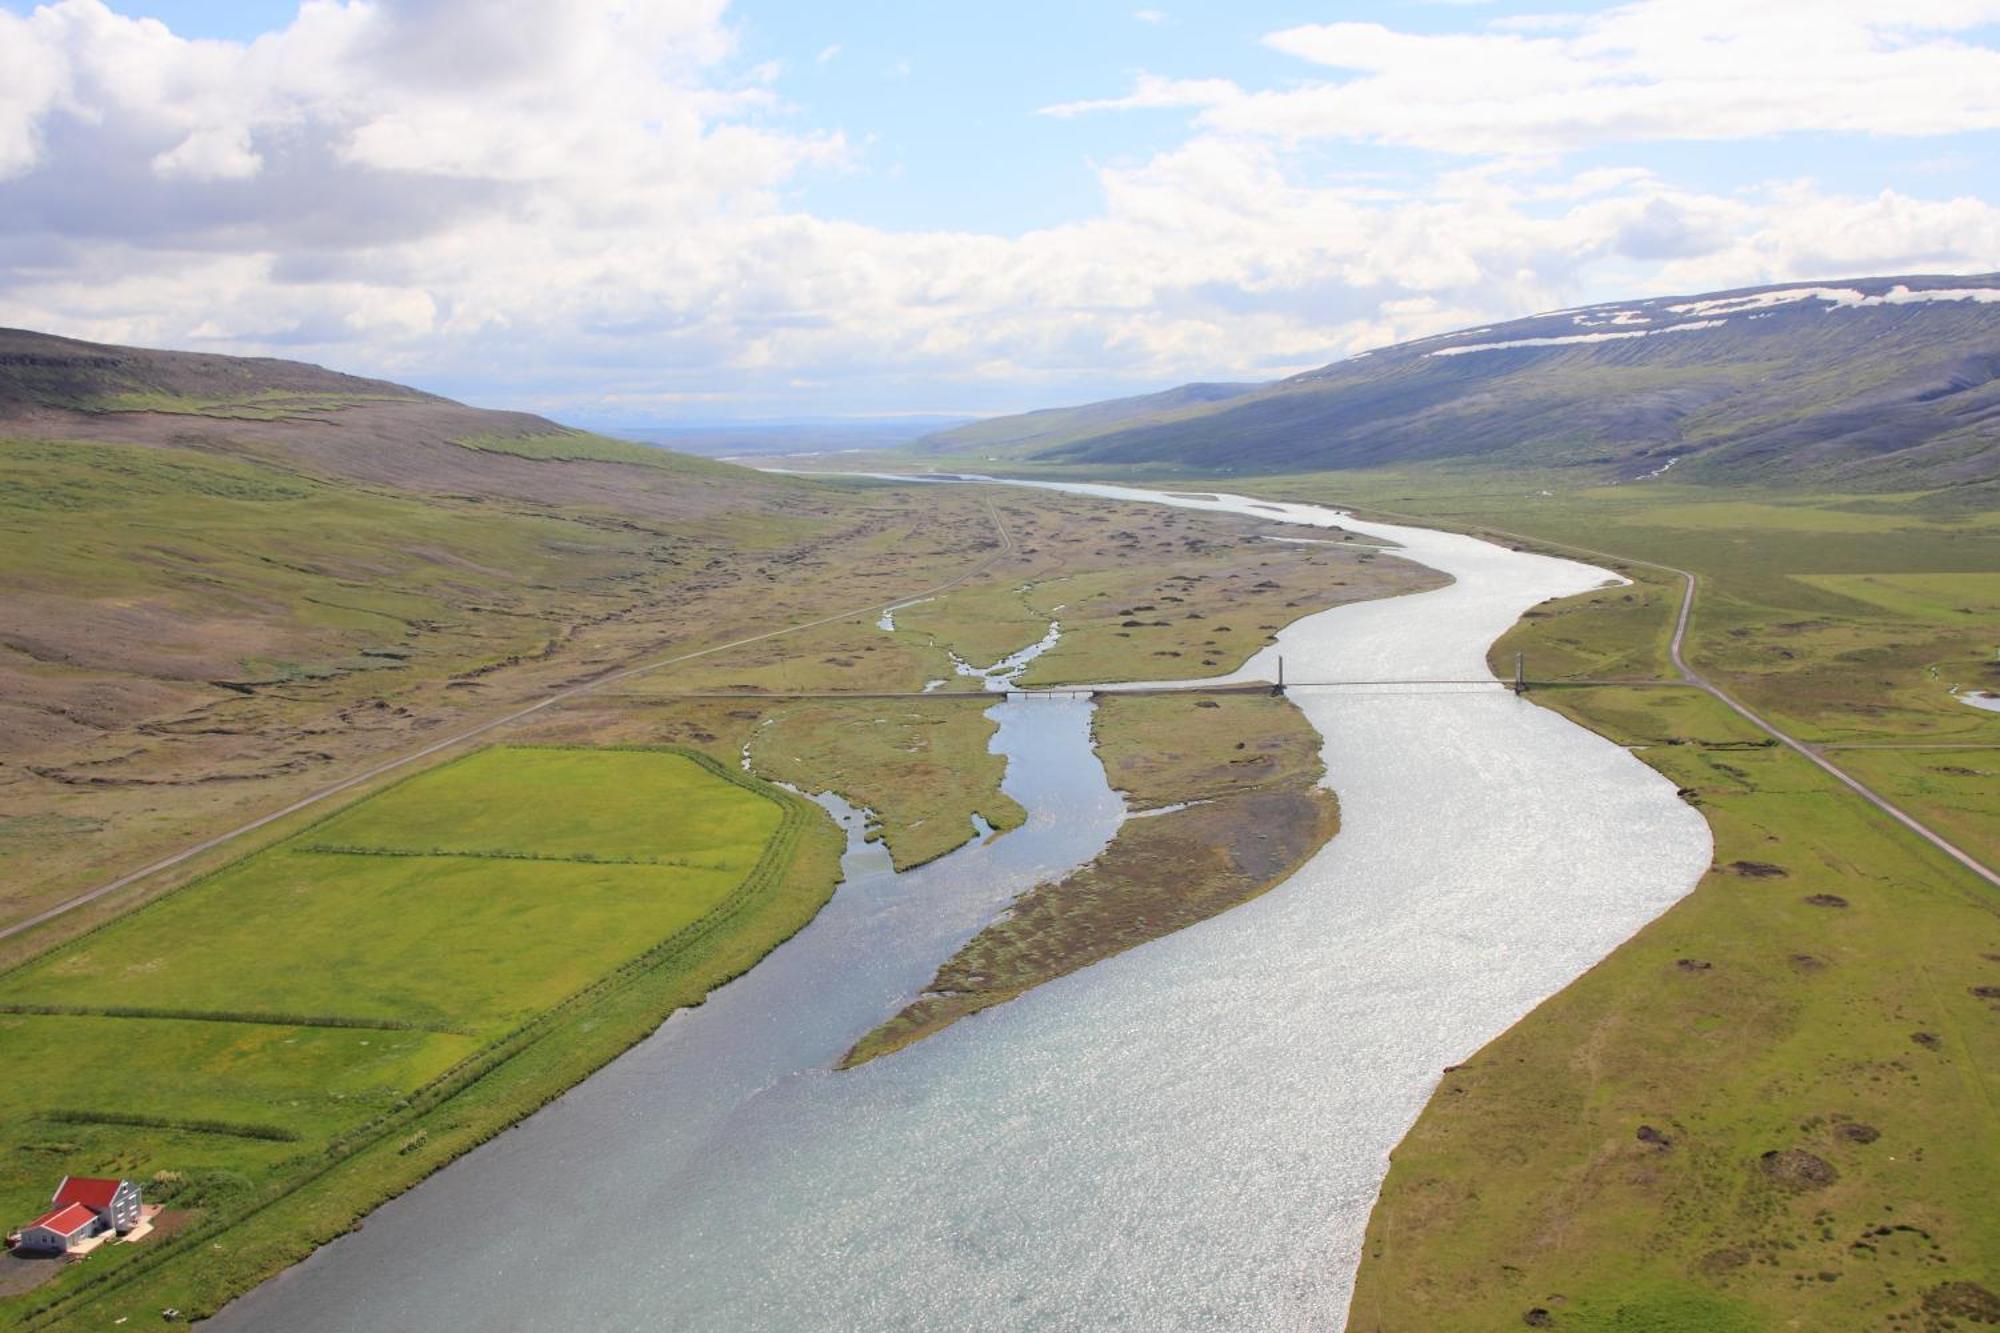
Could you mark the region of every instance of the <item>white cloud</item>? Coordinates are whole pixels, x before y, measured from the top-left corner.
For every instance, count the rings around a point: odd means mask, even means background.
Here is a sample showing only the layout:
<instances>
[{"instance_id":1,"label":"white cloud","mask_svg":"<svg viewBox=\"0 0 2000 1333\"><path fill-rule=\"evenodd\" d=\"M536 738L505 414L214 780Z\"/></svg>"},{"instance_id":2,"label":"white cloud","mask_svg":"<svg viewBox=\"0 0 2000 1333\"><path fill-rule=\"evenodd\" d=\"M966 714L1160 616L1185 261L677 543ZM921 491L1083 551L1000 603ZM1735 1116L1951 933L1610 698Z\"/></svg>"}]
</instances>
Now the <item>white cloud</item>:
<instances>
[{"instance_id":1,"label":"white cloud","mask_svg":"<svg viewBox=\"0 0 2000 1333\"><path fill-rule=\"evenodd\" d=\"M193 131L176 146L154 156L150 163L156 174L165 177L181 177L194 180L223 180L248 178L258 173L264 161L252 147L247 127L212 126Z\"/></svg>"},{"instance_id":2,"label":"white cloud","mask_svg":"<svg viewBox=\"0 0 2000 1333\"><path fill-rule=\"evenodd\" d=\"M1225 80L1172 80L1144 74L1124 96L1061 103L1051 113L1170 107L1198 109L1205 129L1288 140L1346 140L1463 154L1544 153L1609 142L1738 139L1809 130L1912 136L2000 128L2000 52L1959 39L1969 28L2000 21L2000 0L1920 0L1891 7L1864 0L1642 0L1600 13L1535 23L1503 22L1472 32L1417 34L1365 22L1314 23L1271 33L1266 44L1338 75L1276 90L1247 90Z\"/></svg>"},{"instance_id":3,"label":"white cloud","mask_svg":"<svg viewBox=\"0 0 2000 1333\"><path fill-rule=\"evenodd\" d=\"M2000 212L1986 199L1834 194L1799 181L1728 193L1689 187L1637 166L1565 170L1559 150L1602 131L1490 110L1489 153L1392 180L1311 175L1263 116L1272 104L1223 80L1147 80L1123 103L1196 109L1201 125L1173 149L1100 169L1101 205L1084 216L1019 235L893 230L816 217L787 202L802 173L851 161L842 137L799 125L775 69L744 65L720 0L482 5L469 0L313 0L289 29L248 44L188 41L85 0L63 0L0 27L0 322L110 340L300 355L544 410L644 410L694 402L846 410L1066 399L1179 379L1277 375L1380 344L1610 295L1643 295L1878 272L2000 268ZM1676 96L1707 64L1674 75L1650 24L1660 0L1590 19L1558 38L1480 31L1465 49L1374 31L1352 42L1330 25L1281 37L1318 61L1365 61L1361 80L1410 80L1425 61L1444 59L1410 117L1436 136L1481 100L1533 102L1516 83L1622 99L1602 70L1642 68ZM1918 25L1986 10L1909 0L1888 54L1919 53L1954 107L1872 109L1879 121L1964 118L1981 98L1937 72L1988 54L1972 46L1946 60ZM1826 0L1821 47L1884 29L1859 6ZM1830 60L1852 73L1883 53L1869 49ZM1791 107L1799 91L1774 76L1770 105ZM1865 84L1845 89L1843 104L1878 102Z\"/></svg>"},{"instance_id":4,"label":"white cloud","mask_svg":"<svg viewBox=\"0 0 2000 1333\"><path fill-rule=\"evenodd\" d=\"M832 61L840 54L842 47L840 43L832 43L822 48L815 58L817 63L823 64Z\"/></svg>"}]
</instances>

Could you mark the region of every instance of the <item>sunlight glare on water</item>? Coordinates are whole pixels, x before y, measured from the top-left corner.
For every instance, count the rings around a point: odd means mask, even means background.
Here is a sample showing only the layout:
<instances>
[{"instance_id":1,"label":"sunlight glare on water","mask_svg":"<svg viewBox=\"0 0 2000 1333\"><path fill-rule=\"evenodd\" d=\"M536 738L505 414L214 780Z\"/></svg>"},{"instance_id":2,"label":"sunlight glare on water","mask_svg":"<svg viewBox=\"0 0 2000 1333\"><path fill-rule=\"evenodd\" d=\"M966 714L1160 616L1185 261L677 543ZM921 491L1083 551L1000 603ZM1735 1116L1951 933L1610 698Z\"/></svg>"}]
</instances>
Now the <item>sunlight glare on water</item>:
<instances>
[{"instance_id":1,"label":"sunlight glare on water","mask_svg":"<svg viewBox=\"0 0 2000 1333\"><path fill-rule=\"evenodd\" d=\"M1343 1324L1363 1230L1388 1158L1440 1077L1688 892L1712 856L1707 826L1664 779L1617 746L1497 687L1300 691L1293 697L1322 734L1343 831L1283 887L1219 917L1061 980L892 1057L837 1076L826 1065L990 910L996 873L1017 893L1024 873L965 861L1066 828L1076 835L1031 861L1089 857L1117 818L1116 797L1075 763L1088 705L1036 700L1003 704L1021 725L1070 729L1039 743L1016 731L1008 786L1031 810L1029 827L939 863L932 895L897 891L918 876L861 876L774 958L532 1119L370 1218L367 1228L234 1306L215 1327L326 1330L447 1327L736 1330L1337 1329ZM1241 674L1265 678L1280 651L1291 679L1485 679L1485 649L1532 604L1601 585L1605 572L1441 532L1348 520L1328 509L1100 487L1063 488L1358 531L1454 577L1448 588L1308 615Z\"/></svg>"}]
</instances>

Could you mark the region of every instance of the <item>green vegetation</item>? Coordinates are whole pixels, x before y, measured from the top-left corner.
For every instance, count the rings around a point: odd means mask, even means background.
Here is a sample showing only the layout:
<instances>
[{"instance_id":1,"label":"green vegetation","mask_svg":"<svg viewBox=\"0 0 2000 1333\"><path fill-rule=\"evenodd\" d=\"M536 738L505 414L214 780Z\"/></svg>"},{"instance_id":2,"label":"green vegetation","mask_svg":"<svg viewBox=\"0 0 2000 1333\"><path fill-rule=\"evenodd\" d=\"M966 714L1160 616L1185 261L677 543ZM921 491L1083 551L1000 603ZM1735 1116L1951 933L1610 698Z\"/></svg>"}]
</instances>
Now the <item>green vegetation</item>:
<instances>
[{"instance_id":1,"label":"green vegetation","mask_svg":"<svg viewBox=\"0 0 2000 1333\"><path fill-rule=\"evenodd\" d=\"M1988 865L2000 865L2000 740L1978 749L1912 747L1889 749L1838 748L1828 751L1828 758L1906 810L1921 811L1927 824Z\"/></svg>"},{"instance_id":2,"label":"green vegetation","mask_svg":"<svg viewBox=\"0 0 2000 1333\"><path fill-rule=\"evenodd\" d=\"M472 483L455 474L452 494L330 477L284 460L180 446L194 437L174 434L175 445L0 438L0 754L0 925L273 808L382 758L611 668L806 621L867 599L916 592L970 568L994 550L993 522L970 491L915 498L885 488L768 480L746 473L596 467L587 493L564 462L535 467L533 505L463 493ZM392 463L417 469L440 451L476 475L485 462L454 445L397 448ZM369 440L340 438L324 458L363 459ZM0 945L0 961L17 956L26 940ZM111 900L73 920L115 910Z\"/></svg>"},{"instance_id":3,"label":"green vegetation","mask_svg":"<svg viewBox=\"0 0 2000 1333\"><path fill-rule=\"evenodd\" d=\"M202 1312L347 1226L357 1215L557 1093L802 926L831 890L840 841L808 805L687 751L516 748L484 749L335 812L312 827L0 975L0 1064L35 1075L0 1085L0 1208L27 1218L62 1172L160 1177L166 1202L199 1210L197 1226L173 1239L115 1251L0 1309L32 1328L173 1305ZM331 837L397 855L326 854L307 847ZM228 1182L220 1190L183 1189L186 1181Z\"/></svg>"},{"instance_id":4,"label":"green vegetation","mask_svg":"<svg viewBox=\"0 0 2000 1333\"><path fill-rule=\"evenodd\" d=\"M1691 794L1716 833L1716 866L1689 897L1557 997L1453 1072L1398 1150L1370 1227L1351 1326L1358 1330L1482 1330L1514 1325L1539 1307L1562 1329L1929 1327L1927 1299L1952 1282L1991 1284L2000 1258L2000 1218L1991 1207L2000 1048L2000 903L1988 889L1701 693L1604 689L1551 692L1543 700L1623 742Z\"/></svg>"},{"instance_id":5,"label":"green vegetation","mask_svg":"<svg viewBox=\"0 0 2000 1333\"><path fill-rule=\"evenodd\" d=\"M1335 499L1473 530L1501 531L1693 571L1702 589L1686 652L1698 669L1789 729L1817 742L1992 739L1994 719L1949 697L1949 685L2000 681L1995 615L2000 613L2000 510L1938 510L1931 493L1865 497L1641 485L1557 491L1535 485L1481 486L1451 474L1369 473L1287 479L1270 488L1294 498ZM1623 662L1619 674L1671 675L1664 653L1679 581L1659 570L1600 559L1643 582L1646 606L1623 602L1624 590L1550 610L1574 618L1580 605L1600 608L1561 634L1541 633L1528 643L1531 676L1567 675L1560 656L1580 645ZM1624 627L1601 623L1610 605L1632 611ZM1556 653L1554 671L1541 658Z\"/></svg>"},{"instance_id":6,"label":"green vegetation","mask_svg":"<svg viewBox=\"0 0 2000 1333\"><path fill-rule=\"evenodd\" d=\"M266 390L235 396L215 398L190 396L160 391L132 391L83 400L77 404L82 410L96 412L149 412L256 421L275 421L295 416L323 414L370 402L404 402L408 395L356 393L304 393Z\"/></svg>"},{"instance_id":7,"label":"green vegetation","mask_svg":"<svg viewBox=\"0 0 2000 1333\"><path fill-rule=\"evenodd\" d=\"M1265 540L1285 533L1253 520L1218 520L1157 506L1103 504L1057 496L1024 511L1008 506L1027 558L976 583L895 611L898 637L913 644L946 646L976 665L987 666L1042 639L1051 622L1061 622L1061 639L1018 678L1022 686L1215 676L1235 670L1294 619L1333 605L1438 586L1439 576L1331 531L1322 543Z\"/></svg>"},{"instance_id":8,"label":"green vegetation","mask_svg":"<svg viewBox=\"0 0 2000 1333\"><path fill-rule=\"evenodd\" d=\"M1026 817L1021 805L999 790L1006 762L987 748L998 727L973 700L873 704L803 704L777 709L754 734L749 753L757 773L815 792L832 790L873 812L896 869L905 870L948 853L974 838L974 814L998 831L1018 827Z\"/></svg>"},{"instance_id":9,"label":"green vegetation","mask_svg":"<svg viewBox=\"0 0 2000 1333\"><path fill-rule=\"evenodd\" d=\"M473 435L457 438L452 442L466 448L542 460L607 462L631 464L677 473L725 476L741 471L731 465L673 451L578 430L564 429L538 433Z\"/></svg>"},{"instance_id":10,"label":"green vegetation","mask_svg":"<svg viewBox=\"0 0 2000 1333\"><path fill-rule=\"evenodd\" d=\"M1635 587L1605 590L1532 611L1494 652L1495 668L1511 674L1514 651L1524 652L1530 678L1674 678L1666 653L1682 580L1641 560L1694 572L1701 588L1684 653L1696 670L1804 742L1820 745L1857 770L1895 767L1851 745L2000 745L2000 717L1953 699L1949 689L2000 687L2000 593L1991 570L2000 567L2000 511L1938 504L1938 493L1862 497L1638 485L1563 491L1531 481L1497 490L1450 473L1394 472L1284 479L1267 489L1290 498L1338 501L1546 547L1555 554L1611 550L1616 557L1589 557L1636 580ZM1984 803L1933 774L1898 788L1918 818L1967 831L1966 802Z\"/></svg>"},{"instance_id":11,"label":"green vegetation","mask_svg":"<svg viewBox=\"0 0 2000 1333\"><path fill-rule=\"evenodd\" d=\"M1454 1070L1396 1154L1369 1232L1350 1325L1358 1330L1480 1330L1535 1321L1561 1330L1943 1327L1951 1317L1999 1313L2000 1221L1991 1210L2000 1066L2000 900L1984 885L1704 694L1688 688L1565 688L1529 695L1622 744L1672 779L1703 812L1716 836L1716 866L1687 899L1509 1032ZM1994 857L1996 720L1948 697L1990 651L1998 515L1933 503L1931 497L1716 496L1692 488L1628 488L1524 497L1405 475L1310 479L1290 494L1363 493L1384 508L1691 568L1701 585L1686 652L1691 665L1975 853ZM1532 678L1662 678L1680 579L1644 566L1603 560L1638 580L1531 611L1493 650L1496 670L1522 651Z\"/></svg>"},{"instance_id":12,"label":"green vegetation","mask_svg":"<svg viewBox=\"0 0 2000 1333\"><path fill-rule=\"evenodd\" d=\"M672 735L721 755L746 742L758 773L815 791L830 788L874 812L896 865L905 869L951 850L973 837L973 814L1002 830L1019 822L1019 806L998 790L1005 765L986 749L992 733L977 682L954 673L948 653L985 666L1042 639L1052 618L1064 623L1064 639L1021 678L1031 685L1154 676L1198 676L1233 669L1295 617L1345 601L1434 585L1431 573L1357 543L1303 544L1265 541L1263 523L1065 496L994 494L1015 549L991 571L944 594L896 608L890 634L868 617L726 652L666 676L621 687L617 698L662 703L682 691L916 691L933 681L952 699L782 702L745 699ZM1217 732L1208 741L1225 752L1238 738Z\"/></svg>"},{"instance_id":13,"label":"green vegetation","mask_svg":"<svg viewBox=\"0 0 2000 1333\"><path fill-rule=\"evenodd\" d=\"M11 702L0 710L0 739L12 761L42 765L50 779L32 799L65 803L43 814L60 824L65 808L124 808L118 787L189 787L208 777L241 781L301 764L329 741L246 747L230 739L299 714L293 697L261 702L245 696L266 685L285 697L316 690L326 711L351 710L348 723L389 731L401 719L378 701L386 692L445 688L541 653L575 615L602 614L631 598L629 571L646 556L634 536L536 515L507 514L334 485L260 465L179 450L125 445L0 441L0 581L8 588L0 667ZM0 918L27 911L74 882L62 873L101 852L102 838L68 836L52 825L45 837L0 837ZM151 740L96 743L97 728L117 732L144 719L189 714L196 720L154 730ZM667 583L682 575L662 566L651 576ZM496 588L502 570L513 587Z\"/></svg>"},{"instance_id":14,"label":"green vegetation","mask_svg":"<svg viewBox=\"0 0 2000 1333\"><path fill-rule=\"evenodd\" d=\"M1144 811L1192 801L1216 799L1258 789L1301 789L1317 786L1325 772L1320 753L1323 740L1289 700L1265 694L1200 697L1105 695L1093 723L1097 746L1111 786L1124 794L1130 809Z\"/></svg>"},{"instance_id":15,"label":"green vegetation","mask_svg":"<svg viewBox=\"0 0 2000 1333\"><path fill-rule=\"evenodd\" d=\"M1126 821L1103 853L1067 878L1033 888L943 964L923 995L857 1043L842 1062L849 1067L889 1054L1039 985L1211 917L1259 895L1282 881L1336 833L1335 799L1320 786L1319 736L1290 701L1266 694L1213 697L1111 696L1100 701L1095 735L1111 784L1126 792L1131 808L1149 813Z\"/></svg>"}]
</instances>

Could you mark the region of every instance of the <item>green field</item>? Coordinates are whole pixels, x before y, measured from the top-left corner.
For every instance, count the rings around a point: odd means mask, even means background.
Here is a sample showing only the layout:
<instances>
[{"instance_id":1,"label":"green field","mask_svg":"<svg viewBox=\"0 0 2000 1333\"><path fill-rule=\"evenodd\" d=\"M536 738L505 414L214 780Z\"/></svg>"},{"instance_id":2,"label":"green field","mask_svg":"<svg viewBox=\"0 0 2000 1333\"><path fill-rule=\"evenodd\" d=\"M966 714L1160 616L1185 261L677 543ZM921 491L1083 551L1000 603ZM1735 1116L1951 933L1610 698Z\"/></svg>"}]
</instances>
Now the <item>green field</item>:
<instances>
[{"instance_id":1,"label":"green field","mask_svg":"<svg viewBox=\"0 0 2000 1333\"><path fill-rule=\"evenodd\" d=\"M1435 473L1355 473L1274 480L1270 494L1358 504L1514 541L1616 553L1595 562L1619 569L1637 583L1537 608L1496 647L1493 661L1510 673L1518 649L1532 678L1673 678L1667 650L1682 580L1646 560L1694 573L1700 590L1684 651L1694 669L1802 741L1826 745L2000 745L2000 716L1953 699L1950 687L2000 689L2000 518L2000 511L1969 506L1948 492L1858 496L1631 485L1566 490L1554 475L1507 479ZM1889 781L1910 813L1991 848L1995 828L1978 813L1968 821L1963 786L1933 774ZM1830 755L1858 770L1891 770L1879 752L1837 748Z\"/></svg>"},{"instance_id":2,"label":"green field","mask_svg":"<svg viewBox=\"0 0 2000 1333\"><path fill-rule=\"evenodd\" d=\"M1716 866L1686 900L1455 1071L1397 1151L1370 1228L1350 1324L1357 1330L1480 1330L1524 1324L1577 1330L1940 1329L2000 1316L2000 1217L1989 1204L2000 1175L1999 895L1707 696L1687 688L1567 688L1529 695L1636 751L1700 808L1716 836ZM1691 665L1989 863L2000 831L2000 720L1950 699L1949 684L1978 682L1993 651L1997 517L1918 496L1714 498L1691 487L1504 496L1380 475L1350 485L1386 508L1690 568L1701 585L1686 650ZM1492 651L1496 670L1525 653L1531 678L1662 677L1680 579L1649 567L1603 559L1637 581L1532 610Z\"/></svg>"},{"instance_id":3,"label":"green field","mask_svg":"<svg viewBox=\"0 0 2000 1333\"><path fill-rule=\"evenodd\" d=\"M735 470L730 465L691 455L578 430L565 429L547 433L519 435L482 435L462 437L453 442L464 447L492 453L501 453L542 460L604 462L634 464L681 474L726 476Z\"/></svg>"},{"instance_id":4,"label":"green field","mask_svg":"<svg viewBox=\"0 0 2000 1333\"><path fill-rule=\"evenodd\" d=\"M1538 1307L1568 1330L1936 1328L1964 1282L2000 1292L2000 1214L1992 1206L2000 1128L2000 1012L1981 992L2000 985L2000 897L1855 799L1798 756L1772 746L1714 701L1693 692L1597 690L1545 695L1584 723L1628 743L1694 798L1717 836L1716 866L1690 897L1452 1074L1398 1150L1371 1225L1351 1325L1355 1330L1485 1330L1516 1325Z\"/></svg>"},{"instance_id":5,"label":"green field","mask_svg":"<svg viewBox=\"0 0 2000 1333\"><path fill-rule=\"evenodd\" d=\"M457 1135L490 1133L545 1099L801 926L830 889L838 841L815 836L809 865L793 861L802 832L823 833L806 805L705 759L673 750L490 748L406 780L0 976L0 1068L35 1072L0 1082L0 1207L13 1222L32 1216L64 1172L140 1178L154 1199L198 1213L194 1235L236 1237L229 1223L252 1208L339 1198L317 1232L263 1234L242 1263L176 1263L182 1240L119 1248L0 1309L17 1320L74 1289L83 1298L122 1290L121 1276L158 1268L138 1285L176 1282L191 1309L215 1302L457 1151L441 1135L434 1157L426 1115ZM493 1089L546 1058L544 1038L581 1020L584 1038L480 1115ZM370 1177L344 1187L323 1179L390 1140L400 1149ZM603 1021L646 994L619 1025Z\"/></svg>"},{"instance_id":6,"label":"green field","mask_svg":"<svg viewBox=\"0 0 2000 1333\"><path fill-rule=\"evenodd\" d=\"M1220 542L1207 533L1130 561L1000 585L970 586L896 611L897 636L911 642L948 644L975 665L987 666L1042 639L1052 621L1062 625L1058 644L1032 662L1018 679L1025 687L1138 679L1187 679L1227 674L1275 639L1276 632L1302 615L1334 605L1437 586L1440 580L1422 567L1379 555L1372 547L1268 542L1255 535ZM1163 535L1199 531L1181 511L1166 509L1148 517Z\"/></svg>"}]
</instances>

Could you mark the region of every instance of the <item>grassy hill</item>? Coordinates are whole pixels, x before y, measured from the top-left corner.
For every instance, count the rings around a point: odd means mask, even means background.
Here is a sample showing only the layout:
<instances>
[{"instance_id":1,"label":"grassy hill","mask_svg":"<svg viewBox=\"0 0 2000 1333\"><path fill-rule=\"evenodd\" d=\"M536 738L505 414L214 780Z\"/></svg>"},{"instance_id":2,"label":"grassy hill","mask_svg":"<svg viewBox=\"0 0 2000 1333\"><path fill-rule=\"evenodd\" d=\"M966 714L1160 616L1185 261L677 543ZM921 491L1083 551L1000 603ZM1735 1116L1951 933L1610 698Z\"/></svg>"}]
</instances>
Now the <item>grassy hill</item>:
<instances>
[{"instance_id":1,"label":"grassy hill","mask_svg":"<svg viewBox=\"0 0 2000 1333\"><path fill-rule=\"evenodd\" d=\"M2000 275L1855 279L1626 302L1562 311L1384 348L1250 391L1206 401L1192 390L978 423L976 437L961 431L930 438L925 448L1006 453L1012 461L1246 474L1368 468L1438 462L1497 469L1558 468L1580 479L1637 479L1672 467L1688 481L1806 484L1828 489L1911 490L2000 479Z\"/></svg>"},{"instance_id":2,"label":"grassy hill","mask_svg":"<svg viewBox=\"0 0 2000 1333\"><path fill-rule=\"evenodd\" d=\"M879 580L893 596L911 571L966 567L993 541L990 520L970 496L921 516L863 488L773 476L293 362L103 346L20 331L0 331L0 926L419 743L645 656L699 647L864 600ZM32 938L0 943L0 960Z\"/></svg>"},{"instance_id":3,"label":"grassy hill","mask_svg":"<svg viewBox=\"0 0 2000 1333\"><path fill-rule=\"evenodd\" d=\"M1255 383L1195 383L1156 393L1066 408L1042 409L1023 414L977 421L922 437L914 447L925 452L941 454L1042 451L1085 440L1129 423L1222 404L1260 389Z\"/></svg>"}]
</instances>

